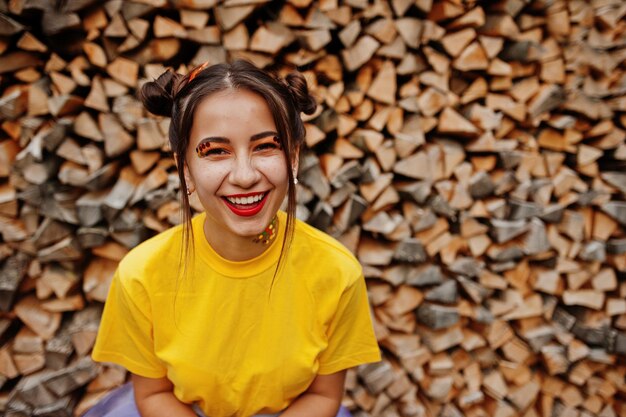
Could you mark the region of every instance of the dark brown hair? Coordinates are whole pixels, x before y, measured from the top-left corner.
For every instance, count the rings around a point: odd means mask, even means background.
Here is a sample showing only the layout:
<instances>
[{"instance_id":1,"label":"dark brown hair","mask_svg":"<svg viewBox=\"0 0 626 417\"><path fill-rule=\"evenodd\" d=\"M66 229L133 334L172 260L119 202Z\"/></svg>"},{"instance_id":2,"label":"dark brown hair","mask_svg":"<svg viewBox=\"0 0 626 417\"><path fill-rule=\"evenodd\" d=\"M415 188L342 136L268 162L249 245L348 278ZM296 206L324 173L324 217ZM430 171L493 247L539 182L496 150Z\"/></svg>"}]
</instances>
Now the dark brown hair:
<instances>
[{"instance_id":1,"label":"dark brown hair","mask_svg":"<svg viewBox=\"0 0 626 417\"><path fill-rule=\"evenodd\" d=\"M275 277L293 236L293 227L295 219L296 201L292 163L305 139L305 129L299 113L312 114L316 108L316 101L309 93L305 78L299 73L290 73L284 78L273 75L244 60L236 60L229 64L223 63L210 66L203 65L193 70L187 75L178 74L168 70L155 80L144 84L139 92L139 98L148 111L156 115L170 117L169 138L171 148L177 157L177 170L181 185L183 220L183 246L180 259L185 259L186 268L191 245L193 245L193 230L191 226L192 213L188 198L184 170L194 114L198 105L202 100L215 93L226 90L248 90L261 96L266 102L272 114L287 164L288 180L289 178L286 233L276 270Z\"/></svg>"}]
</instances>

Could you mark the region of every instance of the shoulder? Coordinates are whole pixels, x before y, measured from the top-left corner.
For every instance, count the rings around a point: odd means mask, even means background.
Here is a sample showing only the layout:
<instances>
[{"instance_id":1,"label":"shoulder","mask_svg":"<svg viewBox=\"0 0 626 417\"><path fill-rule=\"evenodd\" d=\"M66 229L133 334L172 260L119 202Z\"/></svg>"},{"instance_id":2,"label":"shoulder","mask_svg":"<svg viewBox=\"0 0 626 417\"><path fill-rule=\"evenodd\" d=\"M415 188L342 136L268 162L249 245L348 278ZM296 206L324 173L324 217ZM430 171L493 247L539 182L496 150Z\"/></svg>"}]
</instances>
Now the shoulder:
<instances>
[{"instance_id":1,"label":"shoulder","mask_svg":"<svg viewBox=\"0 0 626 417\"><path fill-rule=\"evenodd\" d=\"M164 231L144 241L129 251L120 262L118 266L118 274L121 281L127 283L131 281L141 281L145 285L148 279L157 276L153 272L165 270L173 261L178 262L182 259L182 226L178 225Z\"/></svg>"},{"instance_id":2,"label":"shoulder","mask_svg":"<svg viewBox=\"0 0 626 417\"><path fill-rule=\"evenodd\" d=\"M296 220L294 229L293 250L298 260L304 262L303 258L307 260L308 265L314 271L318 271L322 272L327 276L331 276L335 278L341 278L342 283L345 287L351 285L362 276L362 268L359 262L353 254L340 242L331 236L300 220Z\"/></svg>"}]
</instances>

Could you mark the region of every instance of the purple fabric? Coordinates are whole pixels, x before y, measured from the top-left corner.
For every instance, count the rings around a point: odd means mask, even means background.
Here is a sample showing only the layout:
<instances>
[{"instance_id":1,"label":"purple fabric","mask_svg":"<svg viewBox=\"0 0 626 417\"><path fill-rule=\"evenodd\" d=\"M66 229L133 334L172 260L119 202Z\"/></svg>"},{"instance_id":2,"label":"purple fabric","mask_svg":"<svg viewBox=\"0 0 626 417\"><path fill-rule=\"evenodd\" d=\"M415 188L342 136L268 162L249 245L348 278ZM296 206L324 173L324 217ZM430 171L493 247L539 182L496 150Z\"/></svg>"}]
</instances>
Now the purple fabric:
<instances>
[{"instance_id":1,"label":"purple fabric","mask_svg":"<svg viewBox=\"0 0 626 417\"><path fill-rule=\"evenodd\" d=\"M141 417L135 403L134 398L132 383L127 383L122 386L114 390L106 396L98 403L84 414L82 417ZM350 413L345 407L341 406L336 417L351 417Z\"/></svg>"},{"instance_id":2,"label":"purple fabric","mask_svg":"<svg viewBox=\"0 0 626 417\"><path fill-rule=\"evenodd\" d=\"M343 406L341 406L336 417L352 417L351 413Z\"/></svg>"},{"instance_id":3,"label":"purple fabric","mask_svg":"<svg viewBox=\"0 0 626 417\"><path fill-rule=\"evenodd\" d=\"M131 383L127 383L122 386L114 390L106 396L98 403L84 414L83 417L141 417L135 403L133 389Z\"/></svg>"}]
</instances>

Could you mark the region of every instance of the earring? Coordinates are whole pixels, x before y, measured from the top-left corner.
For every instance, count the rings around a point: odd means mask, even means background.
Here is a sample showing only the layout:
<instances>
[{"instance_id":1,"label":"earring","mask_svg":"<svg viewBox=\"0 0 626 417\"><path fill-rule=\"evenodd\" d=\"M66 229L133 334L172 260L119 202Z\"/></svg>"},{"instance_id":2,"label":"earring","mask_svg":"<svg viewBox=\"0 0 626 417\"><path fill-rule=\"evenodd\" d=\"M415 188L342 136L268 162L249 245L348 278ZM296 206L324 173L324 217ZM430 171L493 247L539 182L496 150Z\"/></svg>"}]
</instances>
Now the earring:
<instances>
[{"instance_id":1,"label":"earring","mask_svg":"<svg viewBox=\"0 0 626 417\"><path fill-rule=\"evenodd\" d=\"M193 192L192 190L191 190L187 189L187 192L186 192L189 197Z\"/></svg>"},{"instance_id":2,"label":"earring","mask_svg":"<svg viewBox=\"0 0 626 417\"><path fill-rule=\"evenodd\" d=\"M294 185L297 185L299 182L297 178L298 177L294 177L293 182Z\"/></svg>"}]
</instances>

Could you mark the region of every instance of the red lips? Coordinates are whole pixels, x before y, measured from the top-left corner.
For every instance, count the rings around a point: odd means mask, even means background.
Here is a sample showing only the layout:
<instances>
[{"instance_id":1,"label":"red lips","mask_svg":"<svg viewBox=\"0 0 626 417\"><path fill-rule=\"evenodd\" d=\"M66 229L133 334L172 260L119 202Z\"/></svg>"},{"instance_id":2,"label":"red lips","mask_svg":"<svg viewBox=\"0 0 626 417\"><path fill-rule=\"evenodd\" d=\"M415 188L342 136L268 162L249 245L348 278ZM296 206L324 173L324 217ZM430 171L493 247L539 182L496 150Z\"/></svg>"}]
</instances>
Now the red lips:
<instances>
[{"instance_id":1,"label":"red lips","mask_svg":"<svg viewBox=\"0 0 626 417\"><path fill-rule=\"evenodd\" d=\"M239 216L248 217L253 216L260 212L268 198L269 192L264 194L264 196L260 201L250 204L234 204L230 202L227 198L223 197L223 200L228 208L234 213ZM245 197L254 195L258 195L258 192L253 194L245 194L229 196L230 197Z\"/></svg>"}]
</instances>

